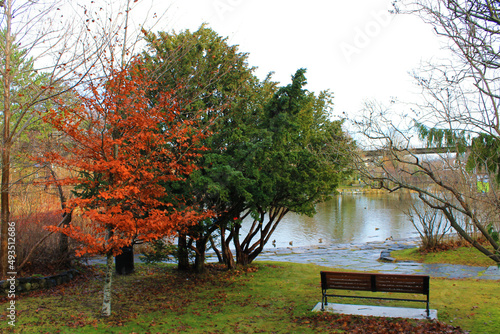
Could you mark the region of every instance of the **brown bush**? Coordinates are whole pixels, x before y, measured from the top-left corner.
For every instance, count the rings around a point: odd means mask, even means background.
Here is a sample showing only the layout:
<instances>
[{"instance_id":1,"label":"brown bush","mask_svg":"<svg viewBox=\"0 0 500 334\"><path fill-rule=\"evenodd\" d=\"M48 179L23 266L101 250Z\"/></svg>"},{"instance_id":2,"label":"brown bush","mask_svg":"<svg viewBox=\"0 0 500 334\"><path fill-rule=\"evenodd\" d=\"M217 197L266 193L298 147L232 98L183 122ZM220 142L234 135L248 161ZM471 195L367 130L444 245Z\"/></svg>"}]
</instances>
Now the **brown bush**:
<instances>
[{"instance_id":1,"label":"brown bush","mask_svg":"<svg viewBox=\"0 0 500 334\"><path fill-rule=\"evenodd\" d=\"M413 205L408 210L404 212L419 234L420 238L420 249L423 251L431 252L435 250L441 249L443 242L444 244L445 237L451 229L451 227L446 219L440 211L431 208L420 202Z\"/></svg>"},{"instance_id":2,"label":"brown bush","mask_svg":"<svg viewBox=\"0 0 500 334\"><path fill-rule=\"evenodd\" d=\"M474 246L459 235L450 235L443 239L439 244L434 247L430 248L420 248L420 252L423 254L430 253L453 250L464 247L473 248ZM483 237L478 237L476 240L478 243L486 247L488 246L487 240Z\"/></svg>"},{"instance_id":3,"label":"brown bush","mask_svg":"<svg viewBox=\"0 0 500 334\"><path fill-rule=\"evenodd\" d=\"M61 212L56 211L50 212L34 212L13 217L12 221L16 223L16 266L20 266L24 261L33 247L37 244L37 242L49 233L44 227L50 225L54 225L60 222L62 218ZM21 270L21 275L26 275L36 273L42 274L51 273L58 270L67 269L67 259L71 258L72 254L71 250L73 245L70 240L70 252L63 255L60 249L60 240L61 234L54 233L40 244L32 254L25 266Z\"/></svg>"}]
</instances>

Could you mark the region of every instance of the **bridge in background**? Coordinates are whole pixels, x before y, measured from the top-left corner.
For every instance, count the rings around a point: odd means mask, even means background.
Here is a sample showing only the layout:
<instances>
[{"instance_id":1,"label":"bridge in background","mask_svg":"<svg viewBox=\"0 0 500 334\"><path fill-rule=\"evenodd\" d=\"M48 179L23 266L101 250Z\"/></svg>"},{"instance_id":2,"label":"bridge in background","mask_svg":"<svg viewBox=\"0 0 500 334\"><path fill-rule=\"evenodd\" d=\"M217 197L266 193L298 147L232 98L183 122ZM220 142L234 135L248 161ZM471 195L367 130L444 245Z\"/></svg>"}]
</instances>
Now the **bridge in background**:
<instances>
[{"instance_id":1,"label":"bridge in background","mask_svg":"<svg viewBox=\"0 0 500 334\"><path fill-rule=\"evenodd\" d=\"M408 152L414 154L422 155L423 154L432 154L449 153L453 153L457 152L456 147L443 147L441 148L410 148L401 152L401 153ZM387 154L388 150L386 149L378 149L376 150L369 150L363 151L364 155L367 157L373 157L382 156L386 154Z\"/></svg>"}]
</instances>

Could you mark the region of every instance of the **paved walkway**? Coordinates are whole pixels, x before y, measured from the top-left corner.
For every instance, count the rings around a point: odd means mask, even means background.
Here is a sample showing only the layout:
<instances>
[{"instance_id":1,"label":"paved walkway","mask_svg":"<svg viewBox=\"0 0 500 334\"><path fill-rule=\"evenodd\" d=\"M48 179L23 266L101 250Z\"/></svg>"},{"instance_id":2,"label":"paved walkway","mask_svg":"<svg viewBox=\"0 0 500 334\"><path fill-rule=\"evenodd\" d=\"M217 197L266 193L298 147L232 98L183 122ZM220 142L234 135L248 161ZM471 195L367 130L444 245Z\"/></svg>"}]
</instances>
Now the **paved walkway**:
<instances>
[{"instance_id":1,"label":"paved walkway","mask_svg":"<svg viewBox=\"0 0 500 334\"><path fill-rule=\"evenodd\" d=\"M479 267L445 264L426 264L411 262L390 262L378 260L382 257L390 259L390 251L408 248L413 248L417 246L417 240L391 241L373 242L362 244L323 245L308 247L294 247L266 250L256 259L259 261L276 261L300 263L309 263L324 266L345 269L365 271L374 271L407 274L424 274L432 277L459 278L470 278L500 280L500 271L497 266Z\"/></svg>"},{"instance_id":2,"label":"paved walkway","mask_svg":"<svg viewBox=\"0 0 500 334\"><path fill-rule=\"evenodd\" d=\"M496 266L480 267L446 264L425 264L413 262L390 262L390 251L417 247L418 239L409 239L407 240L393 240L355 244L335 244L304 247L293 247L270 249L266 249L258 256L257 261L273 261L316 264L321 266L360 271L376 271L384 273L423 274L433 277L441 277L453 279L460 278L468 278L500 280L500 269ZM105 263L105 257L94 257L88 263ZM207 253L207 262L217 261L217 257L212 253ZM135 261L140 263L139 254L135 254Z\"/></svg>"}]
</instances>

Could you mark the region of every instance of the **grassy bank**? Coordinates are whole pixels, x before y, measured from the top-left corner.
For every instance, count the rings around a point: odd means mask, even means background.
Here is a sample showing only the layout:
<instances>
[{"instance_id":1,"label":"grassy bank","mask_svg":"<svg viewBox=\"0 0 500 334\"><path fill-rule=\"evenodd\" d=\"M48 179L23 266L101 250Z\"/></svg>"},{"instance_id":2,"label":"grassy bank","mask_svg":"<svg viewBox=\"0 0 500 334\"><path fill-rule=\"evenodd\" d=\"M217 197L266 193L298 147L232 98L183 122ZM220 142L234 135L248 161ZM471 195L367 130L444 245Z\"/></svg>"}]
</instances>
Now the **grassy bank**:
<instances>
[{"instance_id":1,"label":"grassy bank","mask_svg":"<svg viewBox=\"0 0 500 334\"><path fill-rule=\"evenodd\" d=\"M99 318L103 275L102 270L98 268L73 282L47 291L18 296L16 303L17 321L14 328L8 325L4 310L0 323L0 332L35 333L263 333L358 333L397 332L401 329L410 332L442 333L445 325L459 326L474 333L500 333L500 301L497 297L498 281L431 279L431 308L437 309L440 323L387 319L352 317L310 312L320 299L319 272L328 268L311 265L284 263L258 263L254 266L229 272L212 265L210 274L201 277L178 272L171 266L152 266L138 265L136 273L128 276L117 276L114 282L113 315L109 318ZM2 310L7 308L6 300L2 300Z\"/></svg>"},{"instance_id":2,"label":"grassy bank","mask_svg":"<svg viewBox=\"0 0 500 334\"><path fill-rule=\"evenodd\" d=\"M395 258L398 261L413 261L423 263L441 263L465 265L486 267L496 265L495 262L473 247L463 246L446 250L442 250L437 252L422 252L415 248L391 252L391 257Z\"/></svg>"}]
</instances>

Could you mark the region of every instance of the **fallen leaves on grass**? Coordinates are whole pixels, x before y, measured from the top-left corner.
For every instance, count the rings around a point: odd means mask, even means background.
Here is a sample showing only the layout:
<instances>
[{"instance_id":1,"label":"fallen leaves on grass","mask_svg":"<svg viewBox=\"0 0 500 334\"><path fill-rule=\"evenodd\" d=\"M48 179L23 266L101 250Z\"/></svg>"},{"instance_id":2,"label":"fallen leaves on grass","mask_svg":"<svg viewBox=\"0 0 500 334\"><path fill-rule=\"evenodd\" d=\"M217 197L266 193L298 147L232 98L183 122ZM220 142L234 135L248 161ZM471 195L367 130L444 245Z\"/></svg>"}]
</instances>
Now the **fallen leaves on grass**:
<instances>
[{"instance_id":1,"label":"fallen leaves on grass","mask_svg":"<svg viewBox=\"0 0 500 334\"><path fill-rule=\"evenodd\" d=\"M295 321L312 328L319 329L326 329L330 331L343 331L355 334L372 334L376 333L381 334L412 333L416 334L441 333L467 333L459 327L454 327L438 321L424 321L389 318L367 317L325 313L319 313L311 316L296 318Z\"/></svg>"}]
</instances>

